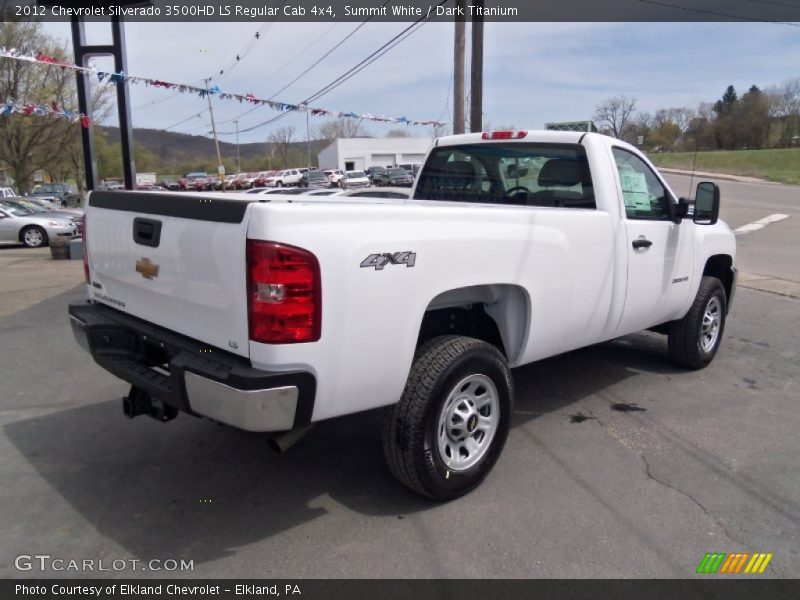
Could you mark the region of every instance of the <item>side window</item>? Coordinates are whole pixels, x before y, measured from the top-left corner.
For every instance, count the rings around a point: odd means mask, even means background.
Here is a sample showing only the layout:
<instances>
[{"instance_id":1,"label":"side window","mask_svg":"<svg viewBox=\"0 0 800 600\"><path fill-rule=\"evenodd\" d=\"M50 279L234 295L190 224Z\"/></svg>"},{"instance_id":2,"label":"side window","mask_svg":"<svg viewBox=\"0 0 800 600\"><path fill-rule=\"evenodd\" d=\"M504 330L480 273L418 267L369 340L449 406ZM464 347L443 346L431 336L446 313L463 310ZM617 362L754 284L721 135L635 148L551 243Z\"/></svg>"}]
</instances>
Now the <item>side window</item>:
<instances>
[{"instance_id":1,"label":"side window","mask_svg":"<svg viewBox=\"0 0 800 600\"><path fill-rule=\"evenodd\" d=\"M647 164L631 152L616 147L612 149L620 179L627 218L632 219L669 220L669 204L670 200L668 192Z\"/></svg>"}]
</instances>

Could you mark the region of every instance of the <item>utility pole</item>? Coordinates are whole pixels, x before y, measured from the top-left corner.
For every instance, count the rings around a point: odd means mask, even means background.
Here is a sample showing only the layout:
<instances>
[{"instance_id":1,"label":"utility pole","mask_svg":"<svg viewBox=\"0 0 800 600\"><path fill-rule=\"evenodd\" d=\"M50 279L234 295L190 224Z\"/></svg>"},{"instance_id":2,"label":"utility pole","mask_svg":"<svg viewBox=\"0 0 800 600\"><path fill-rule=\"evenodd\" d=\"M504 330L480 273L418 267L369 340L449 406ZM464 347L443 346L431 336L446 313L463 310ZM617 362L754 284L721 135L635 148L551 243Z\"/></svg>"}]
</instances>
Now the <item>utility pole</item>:
<instances>
[{"instance_id":1,"label":"utility pole","mask_svg":"<svg viewBox=\"0 0 800 600\"><path fill-rule=\"evenodd\" d=\"M237 176L241 171L240 160L239 139L239 135L238 120L234 120L236 131L236 152L237 162L236 161Z\"/></svg>"},{"instance_id":2,"label":"utility pole","mask_svg":"<svg viewBox=\"0 0 800 600\"><path fill-rule=\"evenodd\" d=\"M460 12L455 18L454 55L454 86L453 134L464 134L465 114L465 47L466 37L465 33L466 25L466 17L460 15L466 13L466 0L456 0L456 7Z\"/></svg>"},{"instance_id":3,"label":"utility pole","mask_svg":"<svg viewBox=\"0 0 800 600\"><path fill-rule=\"evenodd\" d=\"M472 16L471 41L471 87L470 132L480 132L483 128L483 51L484 29L484 20L481 14ZM477 8L482 9L484 5L484 0L474 0L474 4ZM481 10L476 10L480 14Z\"/></svg>"},{"instance_id":4,"label":"utility pole","mask_svg":"<svg viewBox=\"0 0 800 600\"><path fill-rule=\"evenodd\" d=\"M223 192L225 191L224 168L221 158L221 156L215 123L211 99L208 86L209 80L205 78L206 95L208 102L209 111L210 115L212 128L218 161L218 175L221 181L221 188Z\"/></svg>"},{"instance_id":5,"label":"utility pole","mask_svg":"<svg viewBox=\"0 0 800 600\"><path fill-rule=\"evenodd\" d=\"M311 161L311 148L310 139L309 116L309 110L306 106L306 115L307 137L307 144L308 164L309 170L312 166Z\"/></svg>"}]
</instances>

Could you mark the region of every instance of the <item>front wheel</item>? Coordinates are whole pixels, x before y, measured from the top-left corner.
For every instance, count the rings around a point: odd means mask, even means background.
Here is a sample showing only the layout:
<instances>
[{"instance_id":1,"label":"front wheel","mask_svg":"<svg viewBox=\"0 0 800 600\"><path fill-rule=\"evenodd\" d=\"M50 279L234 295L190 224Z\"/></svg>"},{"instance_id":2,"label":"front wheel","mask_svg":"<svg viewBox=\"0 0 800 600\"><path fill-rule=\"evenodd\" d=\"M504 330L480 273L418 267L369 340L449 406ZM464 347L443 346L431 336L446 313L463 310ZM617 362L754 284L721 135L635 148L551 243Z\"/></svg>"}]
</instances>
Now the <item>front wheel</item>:
<instances>
[{"instance_id":1,"label":"front wheel","mask_svg":"<svg viewBox=\"0 0 800 600\"><path fill-rule=\"evenodd\" d=\"M36 226L31 226L26 228L22 231L21 238L22 242L28 247L37 248L48 245L48 236L43 228Z\"/></svg>"},{"instance_id":2,"label":"front wheel","mask_svg":"<svg viewBox=\"0 0 800 600\"><path fill-rule=\"evenodd\" d=\"M725 290L720 280L714 277L703 276L694 303L686 315L681 319L670 323L668 331L668 343L670 356L674 362L682 366L693 369L701 369L708 365L717 353L723 334L727 310L727 299Z\"/></svg>"},{"instance_id":3,"label":"front wheel","mask_svg":"<svg viewBox=\"0 0 800 600\"><path fill-rule=\"evenodd\" d=\"M487 343L473 338L458 336L441 336L428 341L418 351L401 399L386 415L383 432L384 453L390 469L396 478L413 490L437 500L449 500L464 495L479 485L491 470L503 449L508 434L513 392L513 385L506 359L498 349Z\"/></svg>"}]
</instances>

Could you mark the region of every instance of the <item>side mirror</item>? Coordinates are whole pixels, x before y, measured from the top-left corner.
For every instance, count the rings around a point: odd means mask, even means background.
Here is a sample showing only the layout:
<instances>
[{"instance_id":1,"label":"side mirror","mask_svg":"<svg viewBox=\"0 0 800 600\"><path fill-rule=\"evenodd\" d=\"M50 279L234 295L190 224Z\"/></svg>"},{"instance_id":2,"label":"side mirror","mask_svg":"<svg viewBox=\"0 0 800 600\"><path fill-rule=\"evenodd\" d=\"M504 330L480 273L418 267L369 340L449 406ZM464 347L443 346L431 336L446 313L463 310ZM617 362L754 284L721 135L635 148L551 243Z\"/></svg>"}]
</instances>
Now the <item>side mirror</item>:
<instances>
[{"instance_id":1,"label":"side mirror","mask_svg":"<svg viewBox=\"0 0 800 600\"><path fill-rule=\"evenodd\" d=\"M718 186L712 182L702 182L698 184L695 197L693 217L694 223L704 225L713 225L718 221L720 202L720 191Z\"/></svg>"},{"instance_id":2,"label":"side mirror","mask_svg":"<svg viewBox=\"0 0 800 600\"><path fill-rule=\"evenodd\" d=\"M669 203L670 219L676 224L680 224L682 220L688 216L689 208L691 201L685 198L679 198L678 203L676 204Z\"/></svg>"}]
</instances>

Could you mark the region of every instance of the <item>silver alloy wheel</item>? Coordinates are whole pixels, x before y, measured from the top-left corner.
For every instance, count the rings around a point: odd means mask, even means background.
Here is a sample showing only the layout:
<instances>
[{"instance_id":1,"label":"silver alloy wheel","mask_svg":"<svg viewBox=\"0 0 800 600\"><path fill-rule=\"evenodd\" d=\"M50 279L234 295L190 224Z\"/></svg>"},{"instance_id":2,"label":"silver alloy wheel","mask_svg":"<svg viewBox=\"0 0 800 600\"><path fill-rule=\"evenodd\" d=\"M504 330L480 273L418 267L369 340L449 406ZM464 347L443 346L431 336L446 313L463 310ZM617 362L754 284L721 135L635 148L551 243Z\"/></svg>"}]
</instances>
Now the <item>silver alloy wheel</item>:
<instances>
[{"instance_id":1,"label":"silver alloy wheel","mask_svg":"<svg viewBox=\"0 0 800 600\"><path fill-rule=\"evenodd\" d=\"M459 381L450 392L441 410L437 432L437 442L440 459L453 471L463 471L472 467L480 461L490 446L498 428L500 416L499 394L495 385L489 377L481 374L472 374Z\"/></svg>"},{"instance_id":2,"label":"silver alloy wheel","mask_svg":"<svg viewBox=\"0 0 800 600\"><path fill-rule=\"evenodd\" d=\"M711 352L717 341L719 334L721 322L721 313L722 309L721 304L717 296L713 296L709 301L707 305L703 316L701 328L701 346L704 352Z\"/></svg>"},{"instance_id":3,"label":"silver alloy wheel","mask_svg":"<svg viewBox=\"0 0 800 600\"><path fill-rule=\"evenodd\" d=\"M25 244L31 247L38 247L43 244L44 238L41 230L35 228L27 229L24 234L24 238Z\"/></svg>"}]
</instances>

